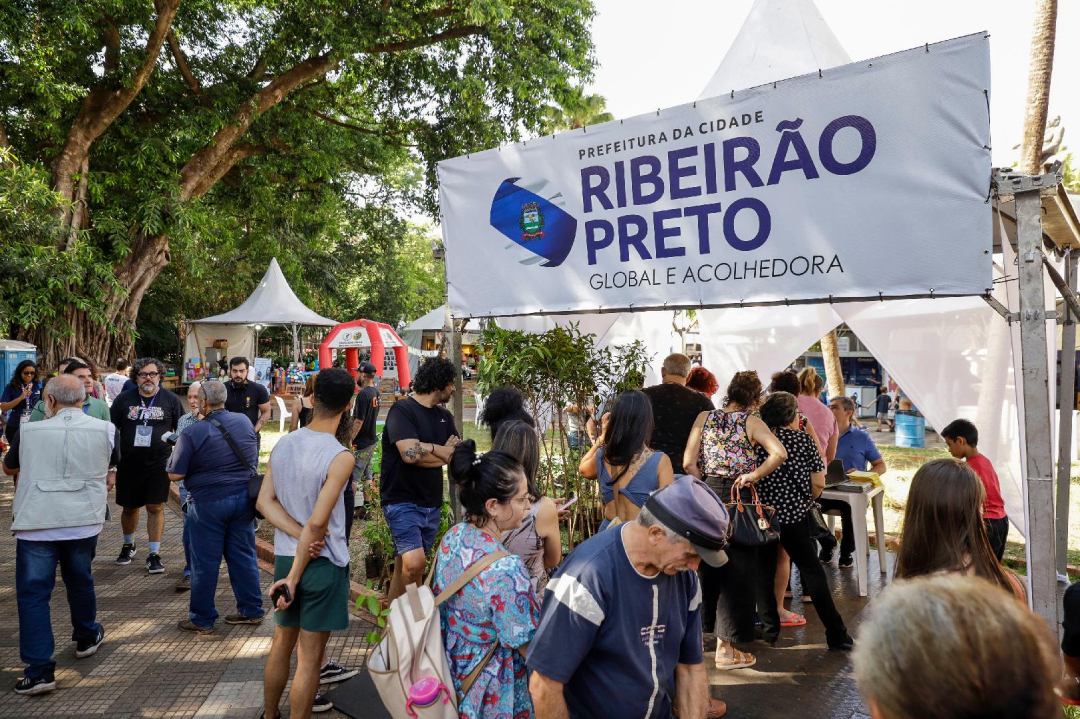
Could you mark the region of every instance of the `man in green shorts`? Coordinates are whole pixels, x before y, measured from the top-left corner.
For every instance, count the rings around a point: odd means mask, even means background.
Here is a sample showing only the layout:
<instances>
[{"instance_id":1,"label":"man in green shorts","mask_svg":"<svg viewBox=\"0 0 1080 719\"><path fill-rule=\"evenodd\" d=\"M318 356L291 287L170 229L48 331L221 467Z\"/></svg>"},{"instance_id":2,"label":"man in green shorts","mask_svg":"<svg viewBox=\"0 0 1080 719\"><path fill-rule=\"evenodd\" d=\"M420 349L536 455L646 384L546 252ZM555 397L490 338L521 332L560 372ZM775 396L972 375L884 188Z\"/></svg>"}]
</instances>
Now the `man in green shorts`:
<instances>
[{"instance_id":1,"label":"man in green shorts","mask_svg":"<svg viewBox=\"0 0 1080 719\"><path fill-rule=\"evenodd\" d=\"M289 677L290 659L295 646L297 653L297 666L289 696L290 718L305 719L311 715L320 680L321 658L330 633L348 628L349 554L345 534L344 489L354 467L354 458L335 435L341 414L347 410L354 393L354 381L347 371L332 368L320 371L315 382L313 419L307 426L281 438L272 452L257 504L259 510L274 527L275 579L269 593L284 587L288 593L276 599L275 631L264 674L264 719L277 719L279 702ZM333 706L323 700L314 710L327 710ZM321 545L315 559L309 557Z\"/></svg>"}]
</instances>

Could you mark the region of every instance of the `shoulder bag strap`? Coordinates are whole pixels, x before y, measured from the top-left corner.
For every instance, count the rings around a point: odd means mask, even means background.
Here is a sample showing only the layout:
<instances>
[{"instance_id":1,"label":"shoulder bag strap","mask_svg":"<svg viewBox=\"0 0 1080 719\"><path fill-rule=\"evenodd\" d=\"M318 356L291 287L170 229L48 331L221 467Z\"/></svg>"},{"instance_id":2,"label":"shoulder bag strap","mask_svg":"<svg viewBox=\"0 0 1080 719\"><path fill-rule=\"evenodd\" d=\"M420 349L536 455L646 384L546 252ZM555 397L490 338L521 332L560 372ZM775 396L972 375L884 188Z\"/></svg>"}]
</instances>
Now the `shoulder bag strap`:
<instances>
[{"instance_id":1,"label":"shoulder bag strap","mask_svg":"<svg viewBox=\"0 0 1080 719\"><path fill-rule=\"evenodd\" d=\"M435 598L435 606L438 606L462 589L485 569L497 560L510 555L504 550L498 550L483 557L475 562L461 575ZM466 696L493 656L499 644L497 638L482 660L462 682L459 697Z\"/></svg>"},{"instance_id":2,"label":"shoulder bag strap","mask_svg":"<svg viewBox=\"0 0 1080 719\"><path fill-rule=\"evenodd\" d=\"M253 476L258 474L257 467L250 464L243 455L236 442L226 428L215 418L209 416L205 419L219 430L227 443L240 462L247 467Z\"/></svg>"}]
</instances>

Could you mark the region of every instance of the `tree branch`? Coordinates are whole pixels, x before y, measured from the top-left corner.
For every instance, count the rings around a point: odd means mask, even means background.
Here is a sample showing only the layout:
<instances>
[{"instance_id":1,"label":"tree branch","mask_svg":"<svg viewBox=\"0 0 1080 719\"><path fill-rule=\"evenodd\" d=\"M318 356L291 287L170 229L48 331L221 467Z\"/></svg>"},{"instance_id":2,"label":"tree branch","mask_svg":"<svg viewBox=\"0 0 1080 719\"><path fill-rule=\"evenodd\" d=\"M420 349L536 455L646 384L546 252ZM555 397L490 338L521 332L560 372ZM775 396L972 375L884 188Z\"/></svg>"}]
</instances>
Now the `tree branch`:
<instances>
[{"instance_id":1,"label":"tree branch","mask_svg":"<svg viewBox=\"0 0 1080 719\"><path fill-rule=\"evenodd\" d=\"M114 20L107 16L101 20L102 32L102 38L105 49L104 66L105 75L118 68L121 42L119 29Z\"/></svg>"},{"instance_id":2,"label":"tree branch","mask_svg":"<svg viewBox=\"0 0 1080 719\"><path fill-rule=\"evenodd\" d=\"M144 49L144 57L129 80L117 85L107 76L87 94L68 133L64 145L53 166L53 186L68 202L74 199L74 177L93 144L131 103L146 84L155 66L163 43L174 18L180 0L155 0L156 17Z\"/></svg>"},{"instance_id":3,"label":"tree branch","mask_svg":"<svg viewBox=\"0 0 1080 719\"><path fill-rule=\"evenodd\" d=\"M265 146L248 143L240 143L232 147L220 158L215 166L205 173L193 190L191 197L201 197L232 169L237 162L256 155L264 154L269 150Z\"/></svg>"},{"instance_id":4,"label":"tree branch","mask_svg":"<svg viewBox=\"0 0 1080 719\"><path fill-rule=\"evenodd\" d=\"M324 75L339 64L339 59L330 52L301 61L257 92L239 107L234 115L233 122L220 129L209 142L192 156L180 171L180 199L188 199L204 192L210 188L206 183L211 176L215 183L228 169L218 172L220 162L225 161L233 145L246 133L254 119L283 101L286 96L298 87Z\"/></svg>"},{"instance_id":5,"label":"tree branch","mask_svg":"<svg viewBox=\"0 0 1080 719\"><path fill-rule=\"evenodd\" d=\"M182 77L195 95L199 96L203 95L200 85L190 69L186 58L179 44L174 31L171 28L168 33L167 38L175 63Z\"/></svg>"},{"instance_id":6,"label":"tree branch","mask_svg":"<svg viewBox=\"0 0 1080 719\"><path fill-rule=\"evenodd\" d=\"M448 40L462 38L475 35L485 34L487 29L482 26L466 25L452 28L430 36L404 41L383 44L374 46L368 50L368 54L376 54L398 52L433 45Z\"/></svg>"}]
</instances>

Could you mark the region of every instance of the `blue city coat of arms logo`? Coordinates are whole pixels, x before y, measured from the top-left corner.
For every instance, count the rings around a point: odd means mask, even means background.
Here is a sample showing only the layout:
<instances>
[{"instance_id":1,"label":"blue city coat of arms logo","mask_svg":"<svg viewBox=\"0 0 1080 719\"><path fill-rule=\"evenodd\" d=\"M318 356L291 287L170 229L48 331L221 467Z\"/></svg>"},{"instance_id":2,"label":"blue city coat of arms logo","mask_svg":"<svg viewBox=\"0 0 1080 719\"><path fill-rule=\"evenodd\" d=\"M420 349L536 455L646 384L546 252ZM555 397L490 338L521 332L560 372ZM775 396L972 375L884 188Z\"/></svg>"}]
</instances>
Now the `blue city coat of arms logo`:
<instances>
[{"instance_id":1,"label":"blue city coat of arms logo","mask_svg":"<svg viewBox=\"0 0 1080 719\"><path fill-rule=\"evenodd\" d=\"M522 179L515 177L504 180L498 188L492 201L490 216L490 225L515 244L526 249L532 254L521 261L522 264L532 264L543 261L542 267L558 267L567 257L573 245L577 230L577 220L562 207L562 195L559 191L546 197L547 180L532 182L528 188L517 183Z\"/></svg>"}]
</instances>

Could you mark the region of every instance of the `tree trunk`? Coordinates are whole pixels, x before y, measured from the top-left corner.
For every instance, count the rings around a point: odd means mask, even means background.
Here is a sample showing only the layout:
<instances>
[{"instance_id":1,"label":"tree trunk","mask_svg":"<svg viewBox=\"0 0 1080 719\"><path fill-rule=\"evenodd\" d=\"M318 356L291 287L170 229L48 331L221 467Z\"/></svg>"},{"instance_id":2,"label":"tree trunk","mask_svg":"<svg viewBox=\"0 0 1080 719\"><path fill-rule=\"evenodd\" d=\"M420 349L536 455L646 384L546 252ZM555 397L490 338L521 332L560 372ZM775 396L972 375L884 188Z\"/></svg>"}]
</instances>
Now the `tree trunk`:
<instances>
[{"instance_id":1,"label":"tree trunk","mask_svg":"<svg viewBox=\"0 0 1080 719\"><path fill-rule=\"evenodd\" d=\"M846 390L840 360L837 338L837 331L834 329L821 338L820 342L827 382L828 396L832 397L845 396Z\"/></svg>"},{"instance_id":2,"label":"tree trunk","mask_svg":"<svg viewBox=\"0 0 1080 719\"><path fill-rule=\"evenodd\" d=\"M1041 174L1043 170L1041 160L1044 135L1046 128L1054 51L1057 13L1057 0L1036 0L1035 5L1035 16L1029 63L1028 91L1019 171L1026 174Z\"/></svg>"},{"instance_id":3,"label":"tree trunk","mask_svg":"<svg viewBox=\"0 0 1080 719\"><path fill-rule=\"evenodd\" d=\"M112 367L117 359L133 359L134 353L133 333L142 299L152 283L168 264L171 259L167 235L136 238L132 250L116 270L117 282L127 293L113 292L101 304L105 313L105 322L101 322L86 311L71 306L67 309L67 318L73 334L62 338L38 328L17 331L18 338L38 347L38 361L48 368L55 368L60 359L73 355L92 360L99 368Z\"/></svg>"}]
</instances>

